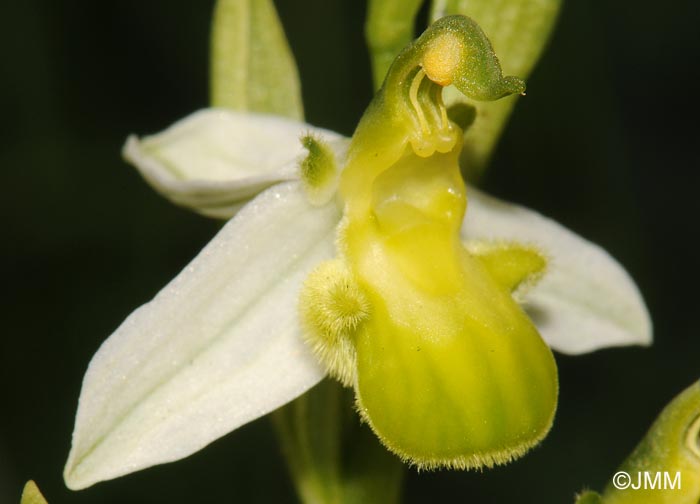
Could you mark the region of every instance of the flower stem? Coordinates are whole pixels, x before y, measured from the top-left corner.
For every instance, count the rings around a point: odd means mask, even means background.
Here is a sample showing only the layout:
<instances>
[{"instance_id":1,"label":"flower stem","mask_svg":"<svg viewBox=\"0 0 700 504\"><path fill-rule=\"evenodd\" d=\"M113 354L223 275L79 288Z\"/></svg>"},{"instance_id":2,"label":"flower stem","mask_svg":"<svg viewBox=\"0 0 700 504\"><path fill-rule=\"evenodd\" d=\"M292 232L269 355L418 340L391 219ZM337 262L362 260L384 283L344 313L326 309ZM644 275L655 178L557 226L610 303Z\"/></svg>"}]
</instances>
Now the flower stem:
<instances>
[{"instance_id":1,"label":"flower stem","mask_svg":"<svg viewBox=\"0 0 700 504\"><path fill-rule=\"evenodd\" d=\"M362 425L354 411L352 391L342 388L336 381L324 380L321 384L296 400L273 413L272 418L297 492L302 502L312 504L394 503L399 501L404 470L401 461L386 450L366 425Z\"/></svg>"}]
</instances>

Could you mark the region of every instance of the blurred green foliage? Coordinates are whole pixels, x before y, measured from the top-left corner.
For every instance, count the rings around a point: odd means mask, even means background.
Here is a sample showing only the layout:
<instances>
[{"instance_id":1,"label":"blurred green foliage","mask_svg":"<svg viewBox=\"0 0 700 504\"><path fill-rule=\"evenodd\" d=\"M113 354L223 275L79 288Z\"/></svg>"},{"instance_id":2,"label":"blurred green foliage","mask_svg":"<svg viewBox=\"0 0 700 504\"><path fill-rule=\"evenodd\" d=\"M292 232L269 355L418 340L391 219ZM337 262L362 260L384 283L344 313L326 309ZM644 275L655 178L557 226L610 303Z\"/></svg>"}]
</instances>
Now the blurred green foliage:
<instances>
[{"instance_id":1,"label":"blurred green foliage","mask_svg":"<svg viewBox=\"0 0 700 504\"><path fill-rule=\"evenodd\" d=\"M61 472L68 451L81 378L94 351L132 309L151 298L214 234L218 224L173 206L158 196L120 158L119 151L128 132L153 133L207 103L209 24L213 1L162 0L109 2L31 0L3 3L1 99L4 121L0 143L3 283L5 287L0 345L0 503L17 502L25 480L35 479L50 503L193 502L295 502L294 494L268 419L259 420L218 441L193 457L74 493L63 487ZM561 403L552 433L539 448L515 464L482 473L408 473L405 502L473 502L482 504L521 501L564 503L585 486L600 489L668 401L700 374L700 334L697 321L697 219L700 215L697 98L700 4L691 0L678 0L661 5L644 0L566 2L551 44L528 83L527 98L520 100L483 183L493 194L535 208L605 247L627 267L647 299L656 326L654 347L608 350L581 357L557 356L561 381ZM365 5L355 0L281 0L276 2L300 69L307 121L350 134L371 95L370 66L363 38Z\"/></svg>"}]
</instances>

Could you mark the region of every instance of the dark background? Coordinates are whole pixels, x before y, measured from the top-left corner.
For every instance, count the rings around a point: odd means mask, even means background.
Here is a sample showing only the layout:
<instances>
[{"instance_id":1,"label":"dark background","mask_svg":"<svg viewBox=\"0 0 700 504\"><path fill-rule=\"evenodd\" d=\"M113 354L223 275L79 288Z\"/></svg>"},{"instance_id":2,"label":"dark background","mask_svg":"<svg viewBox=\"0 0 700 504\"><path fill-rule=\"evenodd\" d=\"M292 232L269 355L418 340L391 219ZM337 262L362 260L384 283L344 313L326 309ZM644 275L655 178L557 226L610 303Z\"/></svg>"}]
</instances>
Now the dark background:
<instances>
[{"instance_id":1,"label":"dark background","mask_svg":"<svg viewBox=\"0 0 700 504\"><path fill-rule=\"evenodd\" d=\"M208 33L212 1L157 0L108 2L27 0L2 4L2 51L0 164L3 287L0 356L0 504L16 502L24 481L34 477L52 503L123 502L293 502L295 498L267 418L249 424L186 460L148 470L74 494L63 486L61 472L67 455L82 375L95 349L135 307L150 299L215 234L217 223L175 207L158 197L120 157L120 147L129 132L154 133L207 103ZM664 405L700 375L700 335L698 329L698 167L698 65L700 4L694 1L568 0L548 51L528 83L528 96L520 101L484 184L493 194L537 209L605 247L626 266L643 291L656 326L653 348L611 349L580 357L558 356L562 397L553 431L540 447L515 464L482 473L408 473L405 502L570 503L575 492L587 486L600 490ZM350 134L371 94L367 56L362 37L364 6L358 1L288 0L277 2L302 75L307 116L311 123Z\"/></svg>"}]
</instances>

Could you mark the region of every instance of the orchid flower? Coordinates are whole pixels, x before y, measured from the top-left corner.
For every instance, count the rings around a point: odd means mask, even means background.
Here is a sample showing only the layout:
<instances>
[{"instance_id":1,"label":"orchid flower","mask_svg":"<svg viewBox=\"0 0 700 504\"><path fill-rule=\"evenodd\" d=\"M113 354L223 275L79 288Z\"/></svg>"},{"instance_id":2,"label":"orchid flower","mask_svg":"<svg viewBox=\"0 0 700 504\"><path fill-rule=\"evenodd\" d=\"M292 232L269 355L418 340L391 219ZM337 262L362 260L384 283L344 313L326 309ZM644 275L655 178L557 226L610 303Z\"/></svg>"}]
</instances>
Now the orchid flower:
<instances>
[{"instance_id":1,"label":"orchid flower","mask_svg":"<svg viewBox=\"0 0 700 504\"><path fill-rule=\"evenodd\" d=\"M602 249L531 210L497 200L463 184L457 161L462 147L462 130L448 118L440 92L448 84L475 100L493 100L525 90L519 78L504 77L486 36L471 19L452 15L437 22L399 56L351 139L289 118L220 109L200 110L157 136L128 139L123 154L155 189L171 200L205 215L229 220L205 248L152 301L135 310L103 344L90 363L81 392L71 450L64 474L68 487L75 489L190 455L225 434L272 411L309 390L328 374L355 389L359 411L388 449L420 467L474 468L504 463L522 455L549 431L556 406L558 385L552 349L573 355L609 346L651 343L651 323L639 291L625 270Z\"/></svg>"}]
</instances>

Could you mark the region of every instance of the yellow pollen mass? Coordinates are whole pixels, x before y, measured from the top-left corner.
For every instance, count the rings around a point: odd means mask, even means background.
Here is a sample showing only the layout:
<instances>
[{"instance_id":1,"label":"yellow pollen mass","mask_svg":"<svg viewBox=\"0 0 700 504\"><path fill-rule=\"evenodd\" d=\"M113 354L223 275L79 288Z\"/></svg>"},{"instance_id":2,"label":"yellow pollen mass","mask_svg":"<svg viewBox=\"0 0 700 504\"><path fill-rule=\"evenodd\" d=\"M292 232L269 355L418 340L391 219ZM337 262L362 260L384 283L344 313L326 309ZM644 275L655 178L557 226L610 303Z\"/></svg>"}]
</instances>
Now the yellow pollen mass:
<instances>
[{"instance_id":1,"label":"yellow pollen mass","mask_svg":"<svg viewBox=\"0 0 700 504\"><path fill-rule=\"evenodd\" d=\"M442 86L447 86L451 84L460 61L463 50L463 46L460 40L451 33L447 33L436 38L422 60L422 66L427 76L434 82Z\"/></svg>"}]
</instances>

